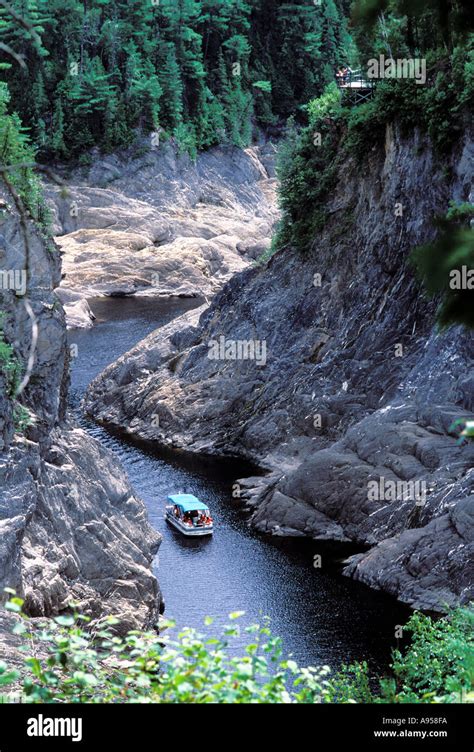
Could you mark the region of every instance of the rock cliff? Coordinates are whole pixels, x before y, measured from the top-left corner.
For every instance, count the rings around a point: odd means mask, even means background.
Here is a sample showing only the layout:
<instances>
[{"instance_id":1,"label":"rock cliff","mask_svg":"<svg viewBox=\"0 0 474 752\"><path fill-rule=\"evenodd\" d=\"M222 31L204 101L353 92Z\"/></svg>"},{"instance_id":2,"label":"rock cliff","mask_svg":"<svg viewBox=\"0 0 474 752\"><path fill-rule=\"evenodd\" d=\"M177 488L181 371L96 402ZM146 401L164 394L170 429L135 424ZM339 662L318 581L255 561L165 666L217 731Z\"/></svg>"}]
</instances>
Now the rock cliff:
<instances>
[{"instance_id":1,"label":"rock cliff","mask_svg":"<svg viewBox=\"0 0 474 752\"><path fill-rule=\"evenodd\" d=\"M473 335L456 328L440 334L434 326L434 305L423 297L407 259L412 248L433 238L433 216L446 211L449 199L467 201L473 195L474 145L468 135L454 150L448 165L439 165L428 140L419 134L406 139L389 127L384 150L373 147L363 166L350 159L341 166L337 187L325 206L328 221L306 256L293 249L282 250L265 266L259 264L236 275L208 306L188 314L149 337L110 367L91 385L85 407L98 419L160 443L203 453L244 455L266 467L266 477L242 480L242 494L252 515L251 521L259 530L276 535L296 535L360 543L361 552L347 562L346 574L387 591L415 607L437 610L472 598L472 562L474 521L474 444L459 445L451 428L454 419L474 417Z\"/></svg>"},{"instance_id":2,"label":"rock cliff","mask_svg":"<svg viewBox=\"0 0 474 752\"><path fill-rule=\"evenodd\" d=\"M3 351L0 367L0 600L5 586L13 588L24 598L26 611L33 616L47 616L65 610L71 600L78 602L81 610L94 616L112 612L121 616L124 626L152 624L157 618L161 596L157 582L151 571L151 563L161 540L148 524L144 504L134 494L124 473L115 458L71 421L66 412L69 364L64 311L53 290L60 282L60 256L57 248L43 237L31 220L22 221L7 190L0 195L2 203L0 269L25 271L26 289L21 291L8 287L9 276L4 276L0 297ZM14 399L19 383L27 375L20 401L24 410L21 416ZM0 651L4 653L10 641L4 635L0 640ZM17 383L12 386L12 368L19 363ZM5 350L6 344L12 345L13 353Z\"/></svg>"}]
</instances>

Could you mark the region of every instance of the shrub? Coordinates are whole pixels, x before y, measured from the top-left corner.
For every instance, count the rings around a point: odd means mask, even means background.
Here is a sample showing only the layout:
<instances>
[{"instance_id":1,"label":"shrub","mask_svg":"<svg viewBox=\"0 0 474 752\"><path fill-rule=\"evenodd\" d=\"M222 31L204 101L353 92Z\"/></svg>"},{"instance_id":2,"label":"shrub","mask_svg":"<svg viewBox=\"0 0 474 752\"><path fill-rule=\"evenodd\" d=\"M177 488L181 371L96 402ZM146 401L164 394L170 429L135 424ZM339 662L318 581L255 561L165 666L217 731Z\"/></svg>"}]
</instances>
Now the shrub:
<instances>
[{"instance_id":1,"label":"shrub","mask_svg":"<svg viewBox=\"0 0 474 752\"><path fill-rule=\"evenodd\" d=\"M428 616L421 613L415 613L410 619L405 629L412 637L412 643L404 656L398 650L394 652L392 666L397 687L396 697L398 702L417 702L421 701L448 702L474 701L472 690L474 682L474 610L470 608L460 608L450 613L448 617L435 621Z\"/></svg>"},{"instance_id":2,"label":"shrub","mask_svg":"<svg viewBox=\"0 0 474 752\"><path fill-rule=\"evenodd\" d=\"M47 233L50 220L50 213L44 200L39 179L34 173L31 166L35 161L35 154L19 118L17 114L8 114L7 110L10 100L8 89L5 83L0 82L0 164L13 189L20 198L31 218L36 221L43 234Z\"/></svg>"},{"instance_id":3,"label":"shrub","mask_svg":"<svg viewBox=\"0 0 474 752\"><path fill-rule=\"evenodd\" d=\"M380 691L371 691L367 664L363 663L344 668L331 678L328 666L301 668L293 660L282 660L282 641L271 634L267 622L244 628L248 643L239 655L232 655L232 640L241 634L236 620L242 613L231 614L229 623L220 637L207 637L192 629L183 629L178 634L131 631L122 637L113 631L118 621L110 616L92 624L87 617L75 614L61 615L47 621L32 621L22 613L23 600L12 596L6 607L19 617L13 631L24 641L25 670L21 673L0 662L0 688L20 684L24 701L35 703L64 702L86 703L241 703L412 702L450 702L470 700L474 669L471 637L473 614L472 609L459 609L438 622L415 612L406 628L412 635L412 645L403 657L399 651L394 652L393 677L380 680ZM206 619L207 627L213 619Z\"/></svg>"},{"instance_id":4,"label":"shrub","mask_svg":"<svg viewBox=\"0 0 474 752\"><path fill-rule=\"evenodd\" d=\"M6 385L6 393L10 398L14 398L18 388L21 371L21 367L19 362L14 353L13 347L5 341L3 327L3 319L5 314L0 312L0 370L4 377Z\"/></svg>"},{"instance_id":5,"label":"shrub","mask_svg":"<svg viewBox=\"0 0 474 752\"><path fill-rule=\"evenodd\" d=\"M474 329L474 312L472 304L472 289L465 284L464 275L466 269L470 274L474 268L474 231L464 224L472 216L474 209L471 204L454 204L452 201L446 215L436 220L435 224L439 232L437 239L414 249L411 255L411 260L430 297L442 297L437 313L438 324L441 329L460 324ZM474 284L474 280L468 279L468 285Z\"/></svg>"},{"instance_id":6,"label":"shrub","mask_svg":"<svg viewBox=\"0 0 474 752\"><path fill-rule=\"evenodd\" d=\"M3 325L4 313L0 311L0 372L3 376L6 395L12 403L12 409L13 423L17 432L24 432L27 427L30 423L30 415L27 409L22 405L16 399L22 371L22 367L20 361L15 354L12 346L5 340L4 336Z\"/></svg>"},{"instance_id":7,"label":"shrub","mask_svg":"<svg viewBox=\"0 0 474 752\"><path fill-rule=\"evenodd\" d=\"M299 133L291 122L285 142L280 149L277 165L277 173L280 181L279 196L282 219L275 237L274 247L278 249L291 243L304 252L313 244L316 235L324 226L328 216L325 205L336 184L338 161L338 150L341 133L339 122L341 110L331 84L321 98L312 101L308 107L310 124Z\"/></svg>"},{"instance_id":8,"label":"shrub","mask_svg":"<svg viewBox=\"0 0 474 752\"><path fill-rule=\"evenodd\" d=\"M310 127L315 127L320 120L327 117L334 117L341 111L341 96L339 88L335 82L331 82L325 89L321 96L310 101L307 107L309 122Z\"/></svg>"}]
</instances>

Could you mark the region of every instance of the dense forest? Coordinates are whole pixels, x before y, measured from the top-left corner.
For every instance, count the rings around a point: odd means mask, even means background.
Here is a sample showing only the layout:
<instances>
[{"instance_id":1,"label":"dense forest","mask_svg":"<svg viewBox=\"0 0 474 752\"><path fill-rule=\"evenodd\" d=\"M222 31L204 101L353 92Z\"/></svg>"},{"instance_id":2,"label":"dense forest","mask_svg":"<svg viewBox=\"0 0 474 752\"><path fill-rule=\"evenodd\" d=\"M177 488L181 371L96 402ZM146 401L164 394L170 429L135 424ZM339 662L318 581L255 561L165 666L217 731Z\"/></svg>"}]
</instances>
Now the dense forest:
<instances>
[{"instance_id":1,"label":"dense forest","mask_svg":"<svg viewBox=\"0 0 474 752\"><path fill-rule=\"evenodd\" d=\"M224 142L247 146L255 126L266 128L285 119L318 95L334 76L335 67L345 61L350 41L345 20L348 10L348 0L281 2L274 0L112 0L13 0L9 6L0 8L0 34L2 78L9 86L12 107L31 130L31 135L43 158L69 158L82 154L94 144L108 150L129 144L139 132L157 132L161 138L173 137L190 152Z\"/></svg>"}]
</instances>

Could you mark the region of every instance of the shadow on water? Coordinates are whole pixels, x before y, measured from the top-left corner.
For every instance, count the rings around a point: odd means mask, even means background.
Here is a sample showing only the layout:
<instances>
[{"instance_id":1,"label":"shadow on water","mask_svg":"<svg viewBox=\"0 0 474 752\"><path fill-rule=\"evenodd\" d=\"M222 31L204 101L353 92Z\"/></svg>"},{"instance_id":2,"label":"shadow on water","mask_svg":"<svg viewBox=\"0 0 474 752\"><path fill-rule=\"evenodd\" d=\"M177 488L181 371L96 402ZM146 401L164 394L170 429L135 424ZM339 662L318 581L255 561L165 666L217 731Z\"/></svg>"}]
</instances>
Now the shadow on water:
<instances>
[{"instance_id":1,"label":"shadow on water","mask_svg":"<svg viewBox=\"0 0 474 752\"><path fill-rule=\"evenodd\" d=\"M279 539L264 537L249 527L247 518L231 495L236 479L256 474L250 463L230 458L218 459L158 447L152 443L136 440L118 430L111 431L80 416L79 403L90 380L106 366L154 329L196 305L198 301L110 300L91 302L94 312L99 311L98 323L91 331L71 332L70 341L78 344L78 357L72 369L71 406L86 430L118 455L136 490L146 503L151 524L163 535L163 541L155 566L166 601L166 613L181 626L202 627L207 614L216 618L211 629L215 633L228 622L228 613L238 610L246 611L242 622L248 624L268 614L274 633L282 637L285 651L303 665L326 664L336 668L342 663L366 659L374 670L384 670L389 660L396 626L406 622L410 610L388 596L341 576L342 561L358 549L353 546L299 539ZM211 506L216 525L215 535L207 539L188 540L168 525L163 517L167 494L177 492L192 492ZM322 555L322 568L313 567L315 554Z\"/></svg>"}]
</instances>

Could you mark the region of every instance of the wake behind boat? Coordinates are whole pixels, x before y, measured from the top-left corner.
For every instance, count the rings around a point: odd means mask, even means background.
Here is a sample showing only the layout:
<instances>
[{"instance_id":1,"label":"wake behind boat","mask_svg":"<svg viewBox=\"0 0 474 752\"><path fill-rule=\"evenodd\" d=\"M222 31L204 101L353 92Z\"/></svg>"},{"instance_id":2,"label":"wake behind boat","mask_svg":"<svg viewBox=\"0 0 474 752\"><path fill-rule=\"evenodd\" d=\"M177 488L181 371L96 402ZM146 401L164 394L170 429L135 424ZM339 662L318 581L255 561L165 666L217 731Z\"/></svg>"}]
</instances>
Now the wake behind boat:
<instances>
[{"instance_id":1,"label":"wake behind boat","mask_svg":"<svg viewBox=\"0 0 474 752\"><path fill-rule=\"evenodd\" d=\"M192 494L168 495L168 501L171 503L166 506L165 517L169 523L184 535L194 537L209 535L213 533L213 521L210 512L209 507Z\"/></svg>"}]
</instances>

